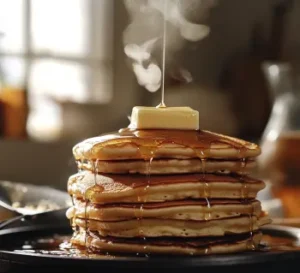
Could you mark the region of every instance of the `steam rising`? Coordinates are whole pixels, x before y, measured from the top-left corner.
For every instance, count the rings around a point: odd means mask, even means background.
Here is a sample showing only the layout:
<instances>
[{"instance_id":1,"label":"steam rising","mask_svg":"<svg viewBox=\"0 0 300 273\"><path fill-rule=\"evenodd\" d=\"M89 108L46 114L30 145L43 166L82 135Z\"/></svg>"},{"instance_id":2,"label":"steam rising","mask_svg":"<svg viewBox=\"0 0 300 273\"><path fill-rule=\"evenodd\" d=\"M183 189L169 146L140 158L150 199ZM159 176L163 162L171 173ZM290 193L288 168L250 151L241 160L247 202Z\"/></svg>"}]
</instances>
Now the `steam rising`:
<instances>
[{"instance_id":1,"label":"steam rising","mask_svg":"<svg viewBox=\"0 0 300 273\"><path fill-rule=\"evenodd\" d=\"M163 20L166 20L167 30L165 34L166 48L166 62L170 62L172 55L181 49L186 41L192 42L196 42L204 38L208 35L210 30L208 26L191 22L186 17L191 13L200 13L202 18L196 18L201 20L206 16L210 8L215 5L215 0L124 0L125 5L129 13L131 22L125 31L123 37L125 54L132 60L132 66L138 82L142 86L151 92L155 92L161 87L163 68L160 67L164 33ZM192 80L191 76L188 71L181 69L181 77L188 81Z\"/></svg>"}]
</instances>

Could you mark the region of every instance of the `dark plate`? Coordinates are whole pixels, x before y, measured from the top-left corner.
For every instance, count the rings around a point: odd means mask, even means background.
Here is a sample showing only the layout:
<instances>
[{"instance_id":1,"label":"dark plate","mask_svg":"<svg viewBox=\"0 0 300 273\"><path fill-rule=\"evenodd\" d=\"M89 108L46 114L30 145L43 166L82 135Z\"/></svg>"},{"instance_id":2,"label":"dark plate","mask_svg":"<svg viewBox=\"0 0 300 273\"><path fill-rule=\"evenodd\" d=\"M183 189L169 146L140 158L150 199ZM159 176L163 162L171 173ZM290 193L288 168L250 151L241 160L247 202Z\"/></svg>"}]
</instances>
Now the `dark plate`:
<instances>
[{"instance_id":1,"label":"dark plate","mask_svg":"<svg viewBox=\"0 0 300 273\"><path fill-rule=\"evenodd\" d=\"M205 269L205 273L210 272L244 272L264 272L272 269L281 270L285 270L294 266L300 268L300 250L294 249L289 249L285 251L279 249L275 249L270 251L246 252L237 254L223 255L210 255L198 257L160 256L143 257L133 256L102 256L97 258L62 256L51 254L24 252L21 247L25 242L39 238L53 237L56 235L70 235L71 231L68 221L66 221L64 211L60 211L53 214L46 215L25 221L16 221L11 227L0 231L0 272L71 272L71 270L82 270L83 273L107 270L114 272L123 272L129 268L131 272L162 271L169 269L178 272L182 272L187 269L190 272L198 272ZM270 226L262 230L266 236L278 238L285 238L297 245L300 240L300 229L275 226Z\"/></svg>"}]
</instances>

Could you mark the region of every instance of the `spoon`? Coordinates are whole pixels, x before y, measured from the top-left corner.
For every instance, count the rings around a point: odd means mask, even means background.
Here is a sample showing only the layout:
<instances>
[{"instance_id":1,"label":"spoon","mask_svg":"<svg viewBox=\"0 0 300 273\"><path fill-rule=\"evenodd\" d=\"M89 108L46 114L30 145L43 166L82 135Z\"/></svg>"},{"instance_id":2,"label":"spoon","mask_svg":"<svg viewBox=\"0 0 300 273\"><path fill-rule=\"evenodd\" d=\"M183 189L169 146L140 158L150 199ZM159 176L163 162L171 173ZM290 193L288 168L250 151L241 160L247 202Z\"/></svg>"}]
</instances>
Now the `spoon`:
<instances>
[{"instance_id":1,"label":"spoon","mask_svg":"<svg viewBox=\"0 0 300 273\"><path fill-rule=\"evenodd\" d=\"M28 215L29 216L34 216L43 213L51 211L55 211L65 209L72 205L71 199L68 193L63 191L58 190L47 186L40 186L28 184L12 182L8 181L0 181L0 206L20 216L2 222L0 225L0 229L4 228L12 221L26 217L29 219Z\"/></svg>"}]
</instances>

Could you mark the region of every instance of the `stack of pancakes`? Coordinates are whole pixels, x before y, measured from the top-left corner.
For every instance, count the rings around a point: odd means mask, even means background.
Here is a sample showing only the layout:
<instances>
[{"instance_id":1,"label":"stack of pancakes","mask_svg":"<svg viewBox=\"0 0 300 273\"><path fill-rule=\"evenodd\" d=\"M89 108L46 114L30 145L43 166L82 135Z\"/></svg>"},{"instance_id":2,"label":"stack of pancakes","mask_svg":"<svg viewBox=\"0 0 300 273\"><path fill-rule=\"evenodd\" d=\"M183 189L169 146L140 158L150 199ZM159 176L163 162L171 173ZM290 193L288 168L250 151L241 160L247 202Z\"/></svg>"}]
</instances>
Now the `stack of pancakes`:
<instances>
[{"instance_id":1,"label":"stack of pancakes","mask_svg":"<svg viewBox=\"0 0 300 273\"><path fill-rule=\"evenodd\" d=\"M257 145L239 139L201 130L190 131L170 130L135 130L125 129L118 132L87 139L74 146L73 153L80 171L70 177L68 183L68 192L72 197L74 206L67 211L67 217L71 219L74 231L70 243L79 248L85 247L92 253L130 253L198 255L212 253L228 253L256 249L260 242L261 236L260 227L271 222L262 210L260 202L256 198L257 193L265 187L264 182L250 177L249 173L255 165L255 159L260 153L260 149Z\"/></svg>"}]
</instances>

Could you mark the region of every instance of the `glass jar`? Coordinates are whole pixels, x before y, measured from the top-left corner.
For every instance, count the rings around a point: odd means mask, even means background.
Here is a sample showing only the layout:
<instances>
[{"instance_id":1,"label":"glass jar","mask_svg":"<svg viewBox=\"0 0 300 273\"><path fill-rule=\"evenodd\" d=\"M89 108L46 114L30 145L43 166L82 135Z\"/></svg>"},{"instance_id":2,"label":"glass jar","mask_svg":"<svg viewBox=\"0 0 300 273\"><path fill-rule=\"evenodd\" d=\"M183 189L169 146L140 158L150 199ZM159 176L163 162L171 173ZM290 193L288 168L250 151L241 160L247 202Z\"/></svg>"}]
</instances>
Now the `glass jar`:
<instances>
[{"instance_id":1,"label":"glass jar","mask_svg":"<svg viewBox=\"0 0 300 273\"><path fill-rule=\"evenodd\" d=\"M286 63L265 63L263 69L268 80L270 88L273 105L270 117L261 139L261 144L262 153L258 158L258 168L261 177L270 183L273 194L275 198L280 198L283 206L284 217L300 217L300 90L293 70L290 64Z\"/></svg>"}]
</instances>

